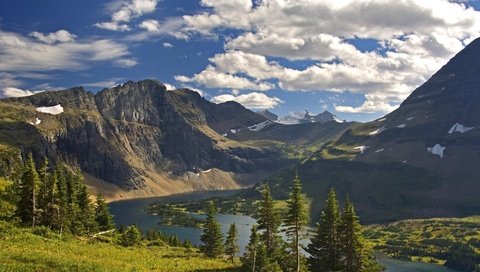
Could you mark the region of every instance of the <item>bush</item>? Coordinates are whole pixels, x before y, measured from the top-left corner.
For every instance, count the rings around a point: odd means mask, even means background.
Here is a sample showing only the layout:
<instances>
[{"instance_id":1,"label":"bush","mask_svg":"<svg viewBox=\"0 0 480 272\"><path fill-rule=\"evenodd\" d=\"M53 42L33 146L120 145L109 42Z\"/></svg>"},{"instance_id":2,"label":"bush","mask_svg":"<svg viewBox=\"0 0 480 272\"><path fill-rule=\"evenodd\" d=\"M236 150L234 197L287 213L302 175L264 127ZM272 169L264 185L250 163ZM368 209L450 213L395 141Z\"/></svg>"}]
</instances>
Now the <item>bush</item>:
<instances>
[{"instance_id":1,"label":"bush","mask_svg":"<svg viewBox=\"0 0 480 272\"><path fill-rule=\"evenodd\" d=\"M140 244L142 239L142 235L140 231L135 224L131 226L127 227L123 233L121 235L119 239L119 244L126 247L135 246Z\"/></svg>"}]
</instances>

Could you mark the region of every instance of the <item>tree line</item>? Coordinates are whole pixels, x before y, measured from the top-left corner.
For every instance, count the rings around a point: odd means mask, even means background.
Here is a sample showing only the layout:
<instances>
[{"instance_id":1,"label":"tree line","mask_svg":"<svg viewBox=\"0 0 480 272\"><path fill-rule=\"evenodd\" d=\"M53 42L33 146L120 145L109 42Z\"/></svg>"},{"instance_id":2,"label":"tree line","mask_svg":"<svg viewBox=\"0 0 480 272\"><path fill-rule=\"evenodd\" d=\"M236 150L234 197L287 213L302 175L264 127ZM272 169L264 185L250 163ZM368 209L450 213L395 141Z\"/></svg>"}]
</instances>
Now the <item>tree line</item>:
<instances>
[{"instance_id":1,"label":"tree line","mask_svg":"<svg viewBox=\"0 0 480 272\"><path fill-rule=\"evenodd\" d=\"M58 164L50 166L46 157L38 168L35 163L31 154L29 154L26 161L23 166L18 182L13 187L13 193L16 200L15 216L18 217L23 225L33 227L40 226L44 226L61 234L66 232L75 235L85 235L92 234L96 232L114 229L113 219L105 200L101 195L97 196L96 203L91 202L91 197L83 180L80 169L69 170L62 164Z\"/></svg>"},{"instance_id":2,"label":"tree line","mask_svg":"<svg viewBox=\"0 0 480 272\"><path fill-rule=\"evenodd\" d=\"M301 181L297 173L294 178L285 213L281 215L274 205L274 201L268 183L262 187L262 198L258 207L257 225L252 226L249 242L241 259L243 271L260 272L291 271L317 271L372 272L383 271L383 267L377 262L370 247L366 242L362 234L362 227L353 205L347 197L343 211L340 211L340 206L333 188L328 195L325 207L321 213L313 237L307 247L303 247L301 242L306 236L305 228L309 223L307 204L303 194ZM236 244L237 234L236 226L232 224L229 229L225 243L219 224L216 219L216 209L214 202L210 202L201 240L202 244L201 249L208 257L215 258L226 255L232 262L239 249ZM283 230L288 238L286 242L281 236ZM306 252L307 257L302 253L302 249Z\"/></svg>"}]
</instances>

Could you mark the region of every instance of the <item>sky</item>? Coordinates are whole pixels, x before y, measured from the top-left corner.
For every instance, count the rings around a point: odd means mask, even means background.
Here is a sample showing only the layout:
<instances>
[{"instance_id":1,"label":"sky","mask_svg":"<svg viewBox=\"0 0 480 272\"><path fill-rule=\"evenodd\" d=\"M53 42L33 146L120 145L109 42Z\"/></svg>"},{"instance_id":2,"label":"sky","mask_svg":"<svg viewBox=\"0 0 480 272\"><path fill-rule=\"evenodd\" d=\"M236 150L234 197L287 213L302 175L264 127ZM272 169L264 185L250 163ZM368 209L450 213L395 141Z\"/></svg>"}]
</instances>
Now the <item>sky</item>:
<instances>
[{"instance_id":1,"label":"sky","mask_svg":"<svg viewBox=\"0 0 480 272\"><path fill-rule=\"evenodd\" d=\"M107 1L89 0L76 1L54 0L0 0L0 96L7 97L30 95L38 91L59 90L81 85L93 93L131 80L157 79L166 85L168 89L187 88L197 91L207 100L217 103L233 100L253 110L267 109L282 116L305 111L319 113L327 110L346 120L369 121L393 111L414 89L422 84L452 57L480 34L480 3L476 0L283 0L120 0Z\"/></svg>"}]
</instances>

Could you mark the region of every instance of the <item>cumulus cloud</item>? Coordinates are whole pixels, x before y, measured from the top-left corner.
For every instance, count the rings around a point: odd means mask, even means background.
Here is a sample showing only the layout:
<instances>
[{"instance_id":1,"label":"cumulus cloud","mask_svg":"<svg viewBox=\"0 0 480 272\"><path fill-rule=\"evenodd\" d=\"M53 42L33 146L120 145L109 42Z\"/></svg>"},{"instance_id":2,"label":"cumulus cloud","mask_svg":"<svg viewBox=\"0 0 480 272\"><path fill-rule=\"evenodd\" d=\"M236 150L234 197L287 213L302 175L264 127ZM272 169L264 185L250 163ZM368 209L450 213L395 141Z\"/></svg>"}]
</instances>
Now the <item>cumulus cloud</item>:
<instances>
[{"instance_id":1,"label":"cumulus cloud","mask_svg":"<svg viewBox=\"0 0 480 272\"><path fill-rule=\"evenodd\" d=\"M163 45L162 46L166 48L172 48L173 46L171 43L165 42L161 44Z\"/></svg>"},{"instance_id":2,"label":"cumulus cloud","mask_svg":"<svg viewBox=\"0 0 480 272\"><path fill-rule=\"evenodd\" d=\"M175 85L167 83L163 83L163 84L166 88L168 90L175 90L177 89Z\"/></svg>"},{"instance_id":3,"label":"cumulus cloud","mask_svg":"<svg viewBox=\"0 0 480 272\"><path fill-rule=\"evenodd\" d=\"M130 68L135 66L139 63L134 59L119 59L115 61L115 64L120 67L125 68Z\"/></svg>"},{"instance_id":4,"label":"cumulus cloud","mask_svg":"<svg viewBox=\"0 0 480 272\"><path fill-rule=\"evenodd\" d=\"M140 17L145 14L155 11L157 5L160 0L132 0L128 1L113 2L108 6L111 11L115 10L111 16L111 21L105 22L100 22L93 25L97 27L108 30L115 31L127 31L131 28L127 25L132 19ZM144 26L143 23L139 26L145 29L145 24ZM147 22L146 24L150 27L153 26Z\"/></svg>"},{"instance_id":5,"label":"cumulus cloud","mask_svg":"<svg viewBox=\"0 0 480 272\"><path fill-rule=\"evenodd\" d=\"M183 76L178 78L208 87L238 89L249 89L253 85L264 84L263 91L277 87L286 91L327 91L335 93L349 92L363 94L366 102L358 107L336 105L337 111L356 113L391 111L405 98L469 42L480 35L480 13L462 3L444 0L419 1L407 0L400 1L392 0L373 1L365 0L264 0L255 2L248 0L223 1L202 0L200 4L211 9L200 13L183 17L185 25L182 30L185 35L197 34L211 36L224 29L234 29L238 35L226 39L224 53L214 56L207 67L193 76ZM352 40L370 39L377 42L378 46L370 51L361 50ZM291 66L287 63L272 62L272 58L313 63L306 66Z\"/></svg>"},{"instance_id":6,"label":"cumulus cloud","mask_svg":"<svg viewBox=\"0 0 480 272\"><path fill-rule=\"evenodd\" d=\"M146 20L142 22L139 26L142 29L144 29L151 32L159 32L160 30L160 24L157 20L149 19L151 20Z\"/></svg>"},{"instance_id":7,"label":"cumulus cloud","mask_svg":"<svg viewBox=\"0 0 480 272\"><path fill-rule=\"evenodd\" d=\"M28 35L32 36L38 40L48 44L52 44L58 42L69 42L73 41L76 37L76 35L72 34L69 32L65 30L58 30L58 31L51 33L46 34L38 32L33 32Z\"/></svg>"},{"instance_id":8,"label":"cumulus cloud","mask_svg":"<svg viewBox=\"0 0 480 272\"><path fill-rule=\"evenodd\" d=\"M0 90L0 97L4 98L17 97L24 97L33 95L37 93L43 92L45 90L34 91L26 90L13 87L6 87Z\"/></svg>"},{"instance_id":9,"label":"cumulus cloud","mask_svg":"<svg viewBox=\"0 0 480 272\"><path fill-rule=\"evenodd\" d=\"M241 104L245 107L252 109L269 109L273 108L284 102L282 100L276 97L269 97L263 93L255 92L250 92L252 93L241 94L237 96L230 94L224 94L213 97L211 101L215 103L223 103L229 101L233 101L237 102Z\"/></svg>"}]
</instances>

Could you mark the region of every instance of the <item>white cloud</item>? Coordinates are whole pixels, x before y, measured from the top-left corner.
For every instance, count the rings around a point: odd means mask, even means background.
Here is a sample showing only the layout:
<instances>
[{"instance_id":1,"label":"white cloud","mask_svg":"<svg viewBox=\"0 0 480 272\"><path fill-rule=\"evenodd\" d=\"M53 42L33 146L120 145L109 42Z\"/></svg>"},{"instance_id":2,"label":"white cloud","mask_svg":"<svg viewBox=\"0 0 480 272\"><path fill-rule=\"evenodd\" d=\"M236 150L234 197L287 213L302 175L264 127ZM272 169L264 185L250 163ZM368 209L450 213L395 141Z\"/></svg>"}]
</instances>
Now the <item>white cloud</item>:
<instances>
[{"instance_id":1,"label":"white cloud","mask_svg":"<svg viewBox=\"0 0 480 272\"><path fill-rule=\"evenodd\" d=\"M124 68L130 68L135 66L139 63L134 59L118 59L120 60L116 60L115 63L118 66Z\"/></svg>"},{"instance_id":2,"label":"white cloud","mask_svg":"<svg viewBox=\"0 0 480 272\"><path fill-rule=\"evenodd\" d=\"M50 44L15 33L0 31L0 68L0 72L4 71L10 73L15 72L15 75L28 74L57 70L78 70L85 69L90 62L101 61L116 60L127 57L130 54L126 45L107 39L96 39L78 40L67 42L59 42ZM55 37L48 34L44 34L44 37Z\"/></svg>"},{"instance_id":3,"label":"white cloud","mask_svg":"<svg viewBox=\"0 0 480 272\"><path fill-rule=\"evenodd\" d=\"M142 22L139 26L142 29L144 29L150 32L159 32L160 30L160 24L157 20L149 19L151 20L146 20Z\"/></svg>"},{"instance_id":4,"label":"white cloud","mask_svg":"<svg viewBox=\"0 0 480 272\"><path fill-rule=\"evenodd\" d=\"M37 93L43 92L43 90L37 91L35 91L25 90L13 87L4 87L0 92L0 97L6 98L11 97L24 97L33 95Z\"/></svg>"},{"instance_id":5,"label":"white cloud","mask_svg":"<svg viewBox=\"0 0 480 272\"><path fill-rule=\"evenodd\" d=\"M94 82L85 83L81 84L82 86L87 87L96 87L107 88L111 88L116 86L120 84L120 80L121 81L124 79L122 78L112 78L107 80Z\"/></svg>"},{"instance_id":6,"label":"white cloud","mask_svg":"<svg viewBox=\"0 0 480 272\"><path fill-rule=\"evenodd\" d=\"M95 26L102 29L113 31L127 31L131 30L129 26L127 24L123 24L118 22L103 22L99 23L95 23L94 26Z\"/></svg>"},{"instance_id":7,"label":"white cloud","mask_svg":"<svg viewBox=\"0 0 480 272\"><path fill-rule=\"evenodd\" d=\"M368 0L265 0L254 2L250 0L220 1L202 0L201 4L212 9L193 15L183 17L186 25L182 30L187 36L196 33L211 36L224 29L236 29L238 34L226 40L225 53L217 55L210 59L211 64L202 71L191 77L184 76L179 78L209 87L237 89L247 89L249 85L262 83L273 88L277 83L279 88L288 91L328 91L336 93L350 92L364 94L365 103L359 107L336 105L338 111L354 113L391 111L406 97L467 44L480 34L480 12L461 4L445 0L416 1L410 0L397 1L393 0L372 1ZM373 52L360 51L349 39L372 39L379 43ZM271 57L297 61L307 60L316 62L300 69L270 61Z\"/></svg>"},{"instance_id":8,"label":"white cloud","mask_svg":"<svg viewBox=\"0 0 480 272\"><path fill-rule=\"evenodd\" d=\"M38 32L33 32L28 35L32 36L38 40L48 44L52 44L58 42L70 42L75 40L76 36L67 31L62 29L52 33L45 34Z\"/></svg>"},{"instance_id":9,"label":"white cloud","mask_svg":"<svg viewBox=\"0 0 480 272\"><path fill-rule=\"evenodd\" d=\"M109 10L114 13L111 16L111 21L107 22L102 22L94 24L96 27L109 30L116 31L127 31L131 28L127 25L132 19L140 17L145 14L155 11L157 5L160 0L131 0L129 1L112 2L109 6L108 4ZM144 29L145 25L142 26L143 22L140 26Z\"/></svg>"},{"instance_id":10,"label":"white cloud","mask_svg":"<svg viewBox=\"0 0 480 272\"><path fill-rule=\"evenodd\" d=\"M263 93L255 92L245 94L241 94L237 96L229 94L224 94L213 97L211 101L215 103L223 103L229 101L234 101L239 103L248 108L253 109L269 109L273 108L284 102L282 100L276 97L269 97Z\"/></svg>"},{"instance_id":11,"label":"white cloud","mask_svg":"<svg viewBox=\"0 0 480 272\"><path fill-rule=\"evenodd\" d=\"M161 44L163 45L162 46L166 48L172 48L173 46L171 43L165 42Z\"/></svg>"},{"instance_id":12,"label":"white cloud","mask_svg":"<svg viewBox=\"0 0 480 272\"><path fill-rule=\"evenodd\" d=\"M204 86L208 88L223 88L242 89L264 91L272 89L274 87L272 83L262 82L256 83L244 77L234 75L217 71L213 66L208 66L206 69L190 78L185 76L175 76L175 80L186 83L187 82L195 82Z\"/></svg>"},{"instance_id":13,"label":"white cloud","mask_svg":"<svg viewBox=\"0 0 480 272\"><path fill-rule=\"evenodd\" d=\"M168 90L175 90L177 89L176 86L168 83L163 83L163 84L166 88Z\"/></svg>"}]
</instances>

